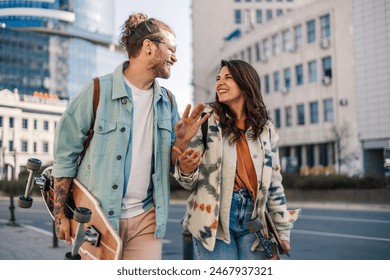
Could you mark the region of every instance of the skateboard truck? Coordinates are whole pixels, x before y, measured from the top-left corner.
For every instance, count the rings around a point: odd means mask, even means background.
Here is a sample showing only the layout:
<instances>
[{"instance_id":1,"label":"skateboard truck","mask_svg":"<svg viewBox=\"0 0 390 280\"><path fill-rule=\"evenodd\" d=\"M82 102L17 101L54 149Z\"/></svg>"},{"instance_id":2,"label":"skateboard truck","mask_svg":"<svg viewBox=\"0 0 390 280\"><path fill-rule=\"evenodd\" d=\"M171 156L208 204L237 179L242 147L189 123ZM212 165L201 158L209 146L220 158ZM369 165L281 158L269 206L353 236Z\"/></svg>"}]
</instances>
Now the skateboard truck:
<instances>
[{"instance_id":1,"label":"skateboard truck","mask_svg":"<svg viewBox=\"0 0 390 280\"><path fill-rule=\"evenodd\" d=\"M27 162L26 168L27 168L29 173L25 191L25 194L20 196L18 202L18 206L22 208L29 208L32 206L33 200L31 196L32 190L34 184L40 185L44 185L46 180L45 180L43 176L39 177L32 177L34 176L34 172L39 170L41 167L42 163L39 159L33 158L29 158Z\"/></svg>"},{"instance_id":2,"label":"skateboard truck","mask_svg":"<svg viewBox=\"0 0 390 280\"><path fill-rule=\"evenodd\" d=\"M100 243L101 235L99 231L93 226L88 226L86 231L84 228L84 224L89 222L91 218L92 212L87 208L81 207L75 208L73 219L78 223L76 233L71 252L67 252L65 256L65 260L79 260L82 258L78 252L81 246L85 242L87 242L93 246L98 247Z\"/></svg>"}]
</instances>

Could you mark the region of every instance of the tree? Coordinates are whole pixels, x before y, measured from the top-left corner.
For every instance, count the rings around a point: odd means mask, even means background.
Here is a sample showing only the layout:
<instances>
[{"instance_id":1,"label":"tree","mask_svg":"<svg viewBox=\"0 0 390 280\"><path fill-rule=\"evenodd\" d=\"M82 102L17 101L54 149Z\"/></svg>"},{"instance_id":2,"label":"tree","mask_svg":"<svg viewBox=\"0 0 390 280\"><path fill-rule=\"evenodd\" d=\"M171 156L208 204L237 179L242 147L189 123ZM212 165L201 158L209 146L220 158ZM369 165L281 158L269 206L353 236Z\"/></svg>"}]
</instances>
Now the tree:
<instances>
[{"instance_id":1,"label":"tree","mask_svg":"<svg viewBox=\"0 0 390 280\"><path fill-rule=\"evenodd\" d=\"M351 135L350 128L347 123L344 123L339 126L333 125L331 129L331 136L335 146L335 153L337 164L337 170L339 175L341 172L341 167L344 166L350 167L352 162L356 161L360 157L351 149L350 138Z\"/></svg>"}]
</instances>

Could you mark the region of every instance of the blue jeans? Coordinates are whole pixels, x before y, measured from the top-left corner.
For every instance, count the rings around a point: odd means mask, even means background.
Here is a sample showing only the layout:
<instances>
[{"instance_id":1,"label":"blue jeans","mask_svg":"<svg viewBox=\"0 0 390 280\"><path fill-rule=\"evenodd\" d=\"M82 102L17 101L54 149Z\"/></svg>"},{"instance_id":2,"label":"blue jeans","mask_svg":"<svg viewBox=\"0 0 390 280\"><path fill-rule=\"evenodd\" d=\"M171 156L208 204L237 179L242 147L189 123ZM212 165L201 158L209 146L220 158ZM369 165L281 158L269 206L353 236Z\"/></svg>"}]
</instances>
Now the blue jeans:
<instances>
[{"instance_id":1,"label":"blue jeans","mask_svg":"<svg viewBox=\"0 0 390 280\"><path fill-rule=\"evenodd\" d=\"M229 224L230 244L228 244L221 240L217 239L215 246L213 251L209 251L203 247L202 243L195 238L193 238L194 258L198 260L262 260L267 259L263 251L251 251L251 248L256 238L254 233L250 233L247 224L251 217L254 205L250 192L247 190L242 189L233 193L230 214Z\"/></svg>"}]
</instances>

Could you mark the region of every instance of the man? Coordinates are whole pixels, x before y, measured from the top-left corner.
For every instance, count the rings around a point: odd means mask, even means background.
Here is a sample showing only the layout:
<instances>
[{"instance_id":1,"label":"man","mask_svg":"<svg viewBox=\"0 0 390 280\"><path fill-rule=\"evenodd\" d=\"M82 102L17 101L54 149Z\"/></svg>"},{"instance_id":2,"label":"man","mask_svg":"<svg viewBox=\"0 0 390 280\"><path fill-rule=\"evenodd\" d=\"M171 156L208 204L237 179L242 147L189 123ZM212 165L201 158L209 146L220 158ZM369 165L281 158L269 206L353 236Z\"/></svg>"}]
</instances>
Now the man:
<instances>
[{"instance_id":1,"label":"man","mask_svg":"<svg viewBox=\"0 0 390 280\"><path fill-rule=\"evenodd\" d=\"M94 125L94 135L79 166L78 160L93 121L93 85L92 81L85 87L64 113L58 125L54 146L54 161L53 170L55 199L54 206L56 234L59 238L71 242L69 220L65 217L64 210L72 179L76 177L84 184L99 201L108 219L119 234L123 243L123 259L161 259L162 251L162 239L165 234L168 214L169 192L169 175L171 148L173 144L181 148L192 137L205 118L198 118L205 107L200 103L189 116L188 106L181 121L174 97L159 86L155 78L169 78L171 66L177 61L175 35L171 28L162 22L142 14L131 14L123 26L121 41L128 54L129 60L118 66L113 73L100 77L100 99ZM172 164L176 155L172 154Z\"/></svg>"}]
</instances>

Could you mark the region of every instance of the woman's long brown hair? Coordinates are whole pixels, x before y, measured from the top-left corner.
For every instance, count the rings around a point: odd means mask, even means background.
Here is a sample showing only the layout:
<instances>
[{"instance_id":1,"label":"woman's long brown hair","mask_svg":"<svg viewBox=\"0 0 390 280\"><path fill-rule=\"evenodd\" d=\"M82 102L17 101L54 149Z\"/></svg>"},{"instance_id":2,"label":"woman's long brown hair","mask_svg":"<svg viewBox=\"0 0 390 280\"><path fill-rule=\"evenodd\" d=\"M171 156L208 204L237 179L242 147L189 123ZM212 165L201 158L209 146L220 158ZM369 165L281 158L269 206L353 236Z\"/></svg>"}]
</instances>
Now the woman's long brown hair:
<instances>
[{"instance_id":1,"label":"woman's long brown hair","mask_svg":"<svg viewBox=\"0 0 390 280\"><path fill-rule=\"evenodd\" d=\"M235 81L244 94L244 110L246 117L246 127L251 127L253 132L250 139L255 140L260 136L263 127L269 118L266 107L263 100L261 92L261 85L259 76L255 68L245 61L239 60L222 60L220 69L226 66ZM229 137L229 142L232 143L236 142L240 136L240 131L236 124L237 116L227 105L219 102L218 96L216 93L216 101L211 104L214 111L218 116L220 120L222 128L222 133L224 137Z\"/></svg>"}]
</instances>

